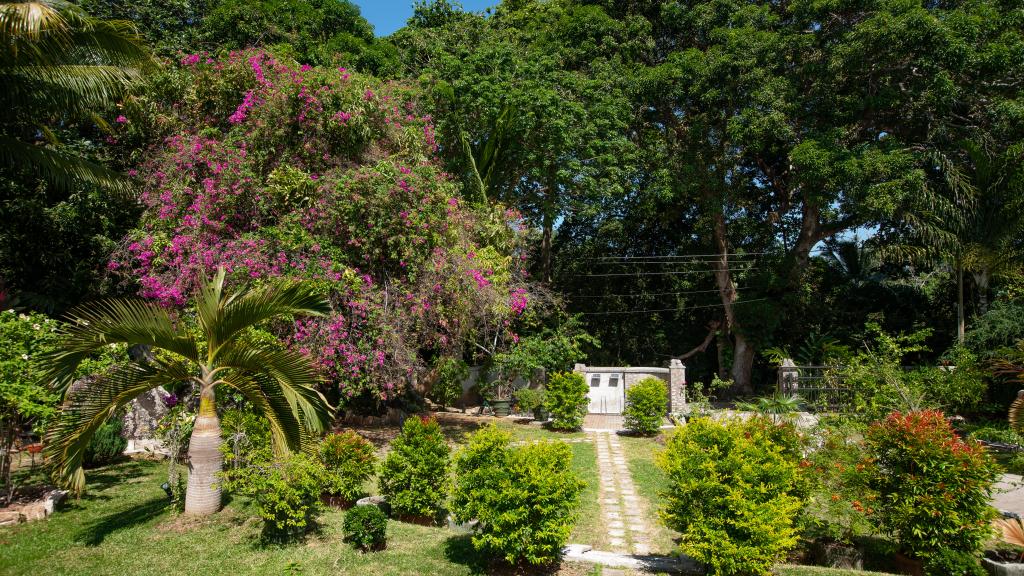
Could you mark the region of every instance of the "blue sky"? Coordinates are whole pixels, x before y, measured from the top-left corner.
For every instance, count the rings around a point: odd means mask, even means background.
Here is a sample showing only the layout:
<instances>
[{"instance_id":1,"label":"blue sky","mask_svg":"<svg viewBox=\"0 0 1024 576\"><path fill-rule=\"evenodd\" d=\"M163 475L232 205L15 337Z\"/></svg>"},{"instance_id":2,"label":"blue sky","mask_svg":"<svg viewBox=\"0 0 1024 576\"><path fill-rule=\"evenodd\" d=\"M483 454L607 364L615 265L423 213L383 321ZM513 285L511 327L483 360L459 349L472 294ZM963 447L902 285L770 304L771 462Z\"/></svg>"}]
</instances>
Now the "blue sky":
<instances>
[{"instance_id":1,"label":"blue sky","mask_svg":"<svg viewBox=\"0 0 1024 576\"><path fill-rule=\"evenodd\" d=\"M385 36L404 26L412 11L413 0L351 0L361 8L362 15L373 25L377 36ZM499 0L461 0L462 7L468 11L481 11L486 8L497 4Z\"/></svg>"}]
</instances>

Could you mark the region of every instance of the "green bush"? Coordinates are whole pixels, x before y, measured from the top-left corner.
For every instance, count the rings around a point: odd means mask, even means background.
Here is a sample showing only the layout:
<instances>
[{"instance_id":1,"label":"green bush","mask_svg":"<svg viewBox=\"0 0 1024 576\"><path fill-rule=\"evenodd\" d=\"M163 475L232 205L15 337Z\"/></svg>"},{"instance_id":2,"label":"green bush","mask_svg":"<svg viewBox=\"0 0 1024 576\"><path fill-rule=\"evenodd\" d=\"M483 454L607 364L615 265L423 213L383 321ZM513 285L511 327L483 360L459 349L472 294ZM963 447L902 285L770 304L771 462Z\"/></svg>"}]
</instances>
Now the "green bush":
<instances>
[{"instance_id":1,"label":"green bush","mask_svg":"<svg viewBox=\"0 0 1024 576\"><path fill-rule=\"evenodd\" d=\"M650 435L658 432L668 408L668 397L667 384L661 379L654 377L648 377L629 387L626 393L626 403L623 413L626 429L636 433Z\"/></svg>"},{"instance_id":2,"label":"green bush","mask_svg":"<svg viewBox=\"0 0 1024 576\"><path fill-rule=\"evenodd\" d=\"M551 427L557 430L579 430L582 426L589 402L587 397L588 387L581 374L567 372L552 374L547 385L547 391L545 405L552 418Z\"/></svg>"},{"instance_id":3,"label":"green bush","mask_svg":"<svg viewBox=\"0 0 1024 576\"><path fill-rule=\"evenodd\" d=\"M545 389L533 389L524 387L519 389L515 392L515 396L518 407L522 412L531 413L537 409L543 407L545 402L546 394Z\"/></svg>"},{"instance_id":4,"label":"green bush","mask_svg":"<svg viewBox=\"0 0 1024 576\"><path fill-rule=\"evenodd\" d=\"M450 451L436 421L410 417L405 421L402 431L391 444L390 450L381 467L380 480L380 489L394 513L399 516L424 517L436 517L445 499Z\"/></svg>"},{"instance_id":5,"label":"green bush","mask_svg":"<svg viewBox=\"0 0 1024 576\"><path fill-rule=\"evenodd\" d=\"M975 555L960 551L949 549L939 549L930 555L924 565L924 573L928 576L987 576L987 572L983 569Z\"/></svg>"},{"instance_id":6,"label":"green bush","mask_svg":"<svg viewBox=\"0 0 1024 576\"><path fill-rule=\"evenodd\" d=\"M571 471L571 449L563 442L537 443L514 447L510 446L511 436L492 425L471 435L467 446L458 453L455 458L456 480L452 498L452 511L456 521L465 522L476 519L478 523L472 542L475 549L489 556L500 557L510 564L528 563L534 565L550 564L558 559L576 520L580 493L585 484Z\"/></svg>"},{"instance_id":7,"label":"green bush","mask_svg":"<svg viewBox=\"0 0 1024 576\"><path fill-rule=\"evenodd\" d=\"M123 422L120 416L115 416L103 424L98 428L88 444L83 457L83 465L87 468L97 467L113 462L121 457L127 446L127 440L122 436Z\"/></svg>"},{"instance_id":8,"label":"green bush","mask_svg":"<svg viewBox=\"0 0 1024 576\"><path fill-rule=\"evenodd\" d=\"M877 502L879 527L896 539L904 552L928 561L931 556L945 549L973 554L991 534L989 523L995 513L989 504L993 484L998 476L998 468L990 455L977 442L961 440L955 433L942 413L935 411L905 413L894 413L869 427L865 439L871 458L864 463L866 486L874 492L869 497Z\"/></svg>"},{"instance_id":9,"label":"green bush","mask_svg":"<svg viewBox=\"0 0 1024 576\"><path fill-rule=\"evenodd\" d=\"M432 400L443 407L451 406L461 397L463 389L461 384L469 377L469 367L461 358L441 357L435 362L435 369L437 373L437 378L431 390L430 396Z\"/></svg>"},{"instance_id":10,"label":"green bush","mask_svg":"<svg viewBox=\"0 0 1024 576\"><path fill-rule=\"evenodd\" d=\"M804 504L801 494L803 490L798 462L772 440L772 423L756 418L747 422L732 420L720 423L704 418L696 418L672 435L664 452L660 455L659 464L668 475L669 487L663 494L665 502L660 514L667 526L681 533L681 552L706 565L711 575L766 575L797 544L798 530L794 521Z\"/></svg>"},{"instance_id":11,"label":"green bush","mask_svg":"<svg viewBox=\"0 0 1024 576\"><path fill-rule=\"evenodd\" d=\"M349 510L345 516L343 526L344 540L352 544L357 548L363 551L380 550L386 546L386 535L387 519L385 515L377 506L370 505L368 506L357 506Z\"/></svg>"},{"instance_id":12,"label":"green bush","mask_svg":"<svg viewBox=\"0 0 1024 576\"><path fill-rule=\"evenodd\" d=\"M353 502L364 494L363 485L373 475L376 459L373 445L354 431L349 430L342 433L329 434L319 443L318 454L326 472L326 493Z\"/></svg>"},{"instance_id":13,"label":"green bush","mask_svg":"<svg viewBox=\"0 0 1024 576\"><path fill-rule=\"evenodd\" d=\"M251 462L247 466L225 472L224 477L224 488L253 498L258 512L264 523L263 536L269 540L280 541L290 540L302 535L315 526L316 519L322 510L320 497L325 487L325 470L319 461L304 454L295 454L270 462Z\"/></svg>"}]
</instances>

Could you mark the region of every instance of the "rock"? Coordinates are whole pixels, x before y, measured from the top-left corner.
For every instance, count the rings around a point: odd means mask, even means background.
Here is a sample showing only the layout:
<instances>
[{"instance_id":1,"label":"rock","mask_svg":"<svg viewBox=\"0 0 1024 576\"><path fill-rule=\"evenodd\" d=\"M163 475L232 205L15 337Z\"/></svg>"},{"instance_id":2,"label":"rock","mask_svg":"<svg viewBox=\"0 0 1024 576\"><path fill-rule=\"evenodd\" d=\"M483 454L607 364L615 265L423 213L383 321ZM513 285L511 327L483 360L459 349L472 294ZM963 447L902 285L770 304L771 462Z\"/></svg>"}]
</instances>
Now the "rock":
<instances>
[{"instance_id":1,"label":"rock","mask_svg":"<svg viewBox=\"0 0 1024 576\"><path fill-rule=\"evenodd\" d=\"M15 510L11 511L0 511L0 526L10 526L26 522L26 517L22 514L20 510Z\"/></svg>"},{"instance_id":2,"label":"rock","mask_svg":"<svg viewBox=\"0 0 1024 576\"><path fill-rule=\"evenodd\" d=\"M449 529L459 533L464 533L468 534L474 532L479 523L479 520L471 520L465 523L457 523L451 515L447 515L447 526Z\"/></svg>"},{"instance_id":3,"label":"rock","mask_svg":"<svg viewBox=\"0 0 1024 576\"><path fill-rule=\"evenodd\" d=\"M370 496L362 498L356 501L356 506L376 506L387 515L390 510L390 506L387 504L385 496Z\"/></svg>"},{"instance_id":4,"label":"rock","mask_svg":"<svg viewBox=\"0 0 1024 576\"><path fill-rule=\"evenodd\" d=\"M123 435L130 440L153 440L155 431L160 421L169 411L166 399L171 395L166 391L158 387L144 393L129 403L129 408L124 420Z\"/></svg>"},{"instance_id":5,"label":"rock","mask_svg":"<svg viewBox=\"0 0 1024 576\"><path fill-rule=\"evenodd\" d=\"M49 516L55 512L57 508L67 495L69 493L65 490L51 490L46 496L43 501L44 512L45 516Z\"/></svg>"}]
</instances>

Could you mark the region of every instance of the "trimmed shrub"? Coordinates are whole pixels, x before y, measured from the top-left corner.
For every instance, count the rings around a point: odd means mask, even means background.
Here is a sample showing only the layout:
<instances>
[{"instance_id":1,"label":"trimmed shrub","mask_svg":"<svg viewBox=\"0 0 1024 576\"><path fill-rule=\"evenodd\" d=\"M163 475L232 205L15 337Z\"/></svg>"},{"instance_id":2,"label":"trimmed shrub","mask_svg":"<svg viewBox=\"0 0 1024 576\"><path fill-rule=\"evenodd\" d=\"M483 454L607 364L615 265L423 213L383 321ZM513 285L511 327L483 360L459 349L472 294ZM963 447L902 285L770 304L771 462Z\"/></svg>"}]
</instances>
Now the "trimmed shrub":
<instances>
[{"instance_id":1,"label":"trimmed shrub","mask_svg":"<svg viewBox=\"0 0 1024 576\"><path fill-rule=\"evenodd\" d=\"M321 497L325 484L325 470L319 461L304 454L294 454L285 458L270 462L254 462L244 467L226 473L224 486L230 490L250 496L254 499L258 512L264 523L263 536L269 540L280 541L290 540L299 537L315 526L316 519L322 511Z\"/></svg>"},{"instance_id":2,"label":"trimmed shrub","mask_svg":"<svg viewBox=\"0 0 1024 576\"><path fill-rule=\"evenodd\" d=\"M664 524L681 533L681 552L706 565L711 575L769 575L774 564L797 544L798 531L794 521L804 504L799 494L802 490L798 463L773 441L769 431L771 424L756 418L749 422L731 420L721 423L705 418L696 418L672 435L658 462L668 475L670 488L663 494L665 502L660 514Z\"/></svg>"},{"instance_id":3,"label":"trimmed shrub","mask_svg":"<svg viewBox=\"0 0 1024 576\"><path fill-rule=\"evenodd\" d=\"M533 389L524 387L519 389L515 393L516 401L520 411L526 413L532 413L539 408L543 408L546 396L545 389Z\"/></svg>"},{"instance_id":4,"label":"trimmed shrub","mask_svg":"<svg viewBox=\"0 0 1024 576\"><path fill-rule=\"evenodd\" d=\"M344 432L326 435L319 445L318 454L326 472L325 484L327 493L349 501L353 501L364 495L363 485L373 475L376 459L373 445L354 431L349 430Z\"/></svg>"},{"instance_id":5,"label":"trimmed shrub","mask_svg":"<svg viewBox=\"0 0 1024 576\"><path fill-rule=\"evenodd\" d=\"M343 539L363 551L382 550L386 545L386 535L387 519L384 513L376 506L357 506L346 512L343 525Z\"/></svg>"},{"instance_id":6,"label":"trimmed shrub","mask_svg":"<svg viewBox=\"0 0 1024 576\"><path fill-rule=\"evenodd\" d=\"M127 440L122 436L123 422L120 416L115 416L103 424L98 428L88 444L83 457L83 467L92 468L108 464L120 458L127 446Z\"/></svg>"},{"instance_id":7,"label":"trimmed shrub","mask_svg":"<svg viewBox=\"0 0 1024 576\"><path fill-rule=\"evenodd\" d=\"M511 436L492 425L471 435L467 446L456 455L455 464L457 477L452 497L452 513L458 522L479 521L471 542L475 549L489 556L499 557L511 565L521 564L542 565L557 561L577 518L580 492L585 485L571 470L571 450L565 442L536 443L514 447L510 446Z\"/></svg>"},{"instance_id":8,"label":"trimmed shrub","mask_svg":"<svg viewBox=\"0 0 1024 576\"><path fill-rule=\"evenodd\" d=\"M551 427L557 430L577 430L582 428L584 417L589 403L587 397L588 387L581 374L569 372L554 373L547 384L547 391L545 405L552 418Z\"/></svg>"},{"instance_id":9,"label":"trimmed shrub","mask_svg":"<svg viewBox=\"0 0 1024 576\"><path fill-rule=\"evenodd\" d=\"M390 450L381 467L380 480L380 491L386 498L394 514L409 517L436 517L445 499L450 451L436 421L412 417L405 421L402 431L391 444Z\"/></svg>"},{"instance_id":10,"label":"trimmed shrub","mask_svg":"<svg viewBox=\"0 0 1024 576\"><path fill-rule=\"evenodd\" d=\"M626 394L626 405L623 412L625 426L630 431L641 434L650 435L658 432L668 408L668 394L666 382L658 378L648 377L628 388Z\"/></svg>"},{"instance_id":11,"label":"trimmed shrub","mask_svg":"<svg viewBox=\"0 0 1024 576\"><path fill-rule=\"evenodd\" d=\"M467 363L460 358L446 357L440 357L435 363L435 369L437 373L437 378L430 392L430 398L435 402L443 407L451 406L461 397L463 389L461 384L469 377L469 369Z\"/></svg>"},{"instance_id":12,"label":"trimmed shrub","mask_svg":"<svg viewBox=\"0 0 1024 576\"><path fill-rule=\"evenodd\" d=\"M903 551L928 562L931 556L945 549L971 554L977 551L992 533L989 523L996 513L989 504L992 487L1000 472L993 459L976 441L958 438L942 413L937 411L902 413L895 412L871 426L866 435L866 442L871 458L864 463L866 484L874 493L868 496L877 502L878 526L897 540Z\"/></svg>"},{"instance_id":13,"label":"trimmed shrub","mask_svg":"<svg viewBox=\"0 0 1024 576\"><path fill-rule=\"evenodd\" d=\"M923 567L926 576L987 576L986 570L981 566L977 557L969 553L948 549L940 549L929 555Z\"/></svg>"}]
</instances>

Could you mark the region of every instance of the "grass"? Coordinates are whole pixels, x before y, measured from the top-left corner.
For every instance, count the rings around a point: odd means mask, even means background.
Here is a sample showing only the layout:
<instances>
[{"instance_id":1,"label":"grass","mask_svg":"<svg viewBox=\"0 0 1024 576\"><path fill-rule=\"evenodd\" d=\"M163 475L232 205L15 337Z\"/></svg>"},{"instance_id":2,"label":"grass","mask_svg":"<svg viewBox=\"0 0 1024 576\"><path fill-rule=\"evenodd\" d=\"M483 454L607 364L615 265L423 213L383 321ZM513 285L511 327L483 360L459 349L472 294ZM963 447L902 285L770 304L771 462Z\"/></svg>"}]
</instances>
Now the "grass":
<instances>
[{"instance_id":1,"label":"grass","mask_svg":"<svg viewBox=\"0 0 1024 576\"><path fill-rule=\"evenodd\" d=\"M301 543L289 545L264 545L259 538L261 525L244 499L234 499L219 515L198 521L172 514L159 484L164 480L164 465L155 462L133 461L90 471L88 495L68 503L64 510L47 520L0 529L0 574L9 575L157 575L202 573L208 576L283 573L359 575L470 575L487 573L483 561L473 550L467 537L443 528L388 522L388 549L379 553L361 554L340 540L344 511L330 510L322 516L320 531ZM592 569L588 566L568 564L557 573L563 576L582 576Z\"/></svg>"},{"instance_id":2,"label":"grass","mask_svg":"<svg viewBox=\"0 0 1024 576\"><path fill-rule=\"evenodd\" d=\"M654 552L664 554L673 553L677 547L674 541L675 532L664 526L657 516L657 508L661 493L668 489L668 478L656 463L656 454L663 448L655 438L624 436L620 439L630 473L638 494L647 501L650 514L649 525L652 531L650 539Z\"/></svg>"},{"instance_id":3,"label":"grass","mask_svg":"<svg viewBox=\"0 0 1024 576\"><path fill-rule=\"evenodd\" d=\"M885 573L845 569L841 569L807 566L791 566L785 565L777 567L774 571L777 576L892 576Z\"/></svg>"}]
</instances>

